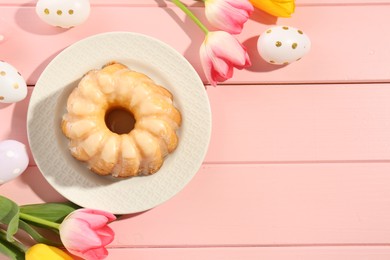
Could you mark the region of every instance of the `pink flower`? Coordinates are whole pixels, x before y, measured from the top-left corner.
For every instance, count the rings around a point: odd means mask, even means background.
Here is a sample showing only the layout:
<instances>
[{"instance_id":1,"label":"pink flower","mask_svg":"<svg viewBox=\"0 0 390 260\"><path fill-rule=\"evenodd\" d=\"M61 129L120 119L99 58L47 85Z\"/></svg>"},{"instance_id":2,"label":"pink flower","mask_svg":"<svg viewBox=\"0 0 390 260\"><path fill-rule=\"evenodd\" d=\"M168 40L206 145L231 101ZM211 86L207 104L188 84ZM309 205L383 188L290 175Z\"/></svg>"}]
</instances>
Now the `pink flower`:
<instances>
[{"instance_id":1,"label":"pink flower","mask_svg":"<svg viewBox=\"0 0 390 260\"><path fill-rule=\"evenodd\" d=\"M105 247L113 241L114 237L114 233L112 229L106 225L117 218L113 214L98 210L84 209L79 209L74 211L67 216L61 224L59 229L61 240L67 250L71 253L84 259L103 259L109 254Z\"/></svg>"},{"instance_id":2,"label":"pink flower","mask_svg":"<svg viewBox=\"0 0 390 260\"><path fill-rule=\"evenodd\" d=\"M200 51L200 57L204 72L211 85L216 86L218 82L224 81L232 77L234 68L242 69L251 65L250 59L245 47L232 35L224 31L214 31L207 34L204 41L201 46Z\"/></svg>"},{"instance_id":3,"label":"pink flower","mask_svg":"<svg viewBox=\"0 0 390 260\"><path fill-rule=\"evenodd\" d=\"M238 34L242 31L244 23L247 21L254 10L254 8L251 3L247 0L205 0L205 11L206 17L211 24L220 30L226 31L232 34Z\"/></svg>"}]
</instances>

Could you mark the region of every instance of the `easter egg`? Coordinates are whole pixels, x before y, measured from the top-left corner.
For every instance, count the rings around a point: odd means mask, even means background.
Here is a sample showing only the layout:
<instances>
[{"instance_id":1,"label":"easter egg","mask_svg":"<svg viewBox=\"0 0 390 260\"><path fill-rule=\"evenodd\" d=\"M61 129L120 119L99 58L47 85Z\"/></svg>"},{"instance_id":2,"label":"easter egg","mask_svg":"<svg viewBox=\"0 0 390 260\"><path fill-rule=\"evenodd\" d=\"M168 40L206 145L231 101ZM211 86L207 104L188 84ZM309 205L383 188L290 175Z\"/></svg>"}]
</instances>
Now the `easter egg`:
<instances>
[{"instance_id":1,"label":"easter egg","mask_svg":"<svg viewBox=\"0 0 390 260\"><path fill-rule=\"evenodd\" d=\"M38 0L36 7L36 13L42 20L50 25L64 28L68 28L76 26L81 24L86 21L89 16L90 12L90 5L89 0Z\"/></svg>"},{"instance_id":2,"label":"easter egg","mask_svg":"<svg viewBox=\"0 0 390 260\"><path fill-rule=\"evenodd\" d=\"M5 140L0 142L0 163L1 167L0 176L0 184L7 182L19 176L25 171L28 166L29 160L26 148L24 144L20 142L13 140Z\"/></svg>"},{"instance_id":3,"label":"easter egg","mask_svg":"<svg viewBox=\"0 0 390 260\"><path fill-rule=\"evenodd\" d=\"M24 99L27 95L27 86L25 81L18 71L12 66L6 62L0 60L0 103L12 103L20 101Z\"/></svg>"},{"instance_id":4,"label":"easter egg","mask_svg":"<svg viewBox=\"0 0 390 260\"><path fill-rule=\"evenodd\" d=\"M299 60L308 53L311 47L311 42L308 36L301 30L293 27L287 26L276 26L268 29L263 33L259 37L257 43L257 48L260 55L265 61L272 64L285 65L293 62Z\"/></svg>"}]
</instances>

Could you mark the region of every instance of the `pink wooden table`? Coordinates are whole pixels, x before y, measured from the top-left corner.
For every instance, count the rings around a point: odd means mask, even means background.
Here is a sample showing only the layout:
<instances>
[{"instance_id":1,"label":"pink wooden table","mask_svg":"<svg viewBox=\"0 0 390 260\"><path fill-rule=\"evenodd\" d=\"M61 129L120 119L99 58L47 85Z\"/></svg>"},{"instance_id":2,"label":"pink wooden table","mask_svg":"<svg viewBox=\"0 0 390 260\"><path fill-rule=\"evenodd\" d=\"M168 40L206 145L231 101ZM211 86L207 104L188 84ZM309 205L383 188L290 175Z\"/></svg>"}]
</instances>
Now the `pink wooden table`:
<instances>
[{"instance_id":1,"label":"pink wooden table","mask_svg":"<svg viewBox=\"0 0 390 260\"><path fill-rule=\"evenodd\" d=\"M276 19L259 11L255 12L239 38L248 48L254 66L236 73L233 78L215 88L207 87L213 116L213 129L209 151L201 168L189 185L175 197L162 205L141 214L127 216L112 224L117 236L109 249L109 259L221 259L228 260L287 259L314 260L343 259L390 259L390 39L388 29L390 22L390 0L297 0L296 12L291 19ZM0 45L0 59L8 62L17 68L28 82L30 95L38 77L48 63L63 49L74 42L94 34L111 31L127 31L143 33L162 40L183 54L197 70L206 84L198 56L198 49L203 39L202 33L176 6L161 0L91 0L92 11L87 23L69 30L50 27L39 20L34 11L35 0L0 0L0 18L12 25L12 33L7 41ZM300 61L284 67L266 65L257 54L255 47L258 35L273 24L288 25L302 29L311 37L312 51ZM64 200L45 180L31 157L29 168L20 178L0 186L0 194L7 196L22 204ZM27 144L26 115L29 98L21 102L9 105L0 104L0 140L15 139ZM205 22L204 9L200 3L186 0L196 14Z\"/></svg>"}]
</instances>

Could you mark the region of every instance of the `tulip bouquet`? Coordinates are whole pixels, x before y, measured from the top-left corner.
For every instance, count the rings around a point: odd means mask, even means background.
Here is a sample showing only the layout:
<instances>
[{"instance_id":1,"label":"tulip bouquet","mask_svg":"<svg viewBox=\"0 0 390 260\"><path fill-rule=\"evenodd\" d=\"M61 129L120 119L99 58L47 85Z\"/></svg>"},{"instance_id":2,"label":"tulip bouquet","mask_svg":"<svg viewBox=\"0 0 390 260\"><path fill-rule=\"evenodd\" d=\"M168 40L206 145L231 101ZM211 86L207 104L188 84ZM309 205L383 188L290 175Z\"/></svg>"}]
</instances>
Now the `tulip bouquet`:
<instances>
[{"instance_id":1,"label":"tulip bouquet","mask_svg":"<svg viewBox=\"0 0 390 260\"><path fill-rule=\"evenodd\" d=\"M254 6L274 16L285 17L289 17L294 11L295 5L294 0L203 0L205 7L205 14L207 19L211 25L219 30L211 31L179 0L170 0L193 20L205 34L205 38L200 48L200 57L203 69L207 79L212 86L216 86L218 82L222 82L232 77L234 68L241 69L251 66L251 62L245 46L240 43L234 36L242 31L244 25L247 21L254 10Z\"/></svg>"},{"instance_id":2,"label":"tulip bouquet","mask_svg":"<svg viewBox=\"0 0 390 260\"><path fill-rule=\"evenodd\" d=\"M0 238L0 252L12 259L40 260L71 259L75 256L85 259L103 259L109 254L105 247L113 241L114 237L114 232L107 224L113 221L117 218L113 214L103 211L80 208L73 204L69 203L48 203L19 206L10 199L0 196ZM19 230L26 232L35 242L34 246L29 247L16 238L16 235ZM54 235L59 237L58 242L46 238L48 234L42 235L42 229L48 229L52 231ZM69 252L63 251L60 247L64 249Z\"/></svg>"}]
</instances>

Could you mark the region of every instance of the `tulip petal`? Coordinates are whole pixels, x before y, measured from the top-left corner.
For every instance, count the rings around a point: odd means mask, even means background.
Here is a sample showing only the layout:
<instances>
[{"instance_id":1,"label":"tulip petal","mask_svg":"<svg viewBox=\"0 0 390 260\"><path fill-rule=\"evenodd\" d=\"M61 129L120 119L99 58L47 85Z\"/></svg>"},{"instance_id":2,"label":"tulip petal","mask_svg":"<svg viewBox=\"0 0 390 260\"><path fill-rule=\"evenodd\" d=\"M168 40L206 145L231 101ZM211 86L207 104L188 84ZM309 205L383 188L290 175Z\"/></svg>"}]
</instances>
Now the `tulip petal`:
<instances>
[{"instance_id":1,"label":"tulip petal","mask_svg":"<svg viewBox=\"0 0 390 260\"><path fill-rule=\"evenodd\" d=\"M294 13L295 7L295 1L293 0L250 0L251 3L257 8L277 17L291 17L291 14Z\"/></svg>"},{"instance_id":2,"label":"tulip petal","mask_svg":"<svg viewBox=\"0 0 390 260\"><path fill-rule=\"evenodd\" d=\"M248 20L250 15L253 11L253 7L248 0L205 0L205 11L206 17L212 25L221 30L234 34L239 34L242 30L244 25Z\"/></svg>"},{"instance_id":3,"label":"tulip petal","mask_svg":"<svg viewBox=\"0 0 390 260\"><path fill-rule=\"evenodd\" d=\"M96 215L89 213L83 212L79 212L75 218L76 219L77 219L88 222L89 226L93 229L101 227L107 225L108 221L108 219L106 216L100 215Z\"/></svg>"},{"instance_id":4,"label":"tulip petal","mask_svg":"<svg viewBox=\"0 0 390 260\"><path fill-rule=\"evenodd\" d=\"M98 247L103 246L99 237L90 227L88 223L82 220L76 219L67 219L69 220L64 220L60 227L60 234L61 240L66 248L72 253L76 248L76 251L83 251L87 250L92 247Z\"/></svg>"},{"instance_id":5,"label":"tulip petal","mask_svg":"<svg viewBox=\"0 0 390 260\"><path fill-rule=\"evenodd\" d=\"M223 60L216 57L213 57L212 62L212 72L214 72L220 76L222 78L226 78L228 75L229 68L229 64Z\"/></svg>"},{"instance_id":6,"label":"tulip petal","mask_svg":"<svg viewBox=\"0 0 390 260\"><path fill-rule=\"evenodd\" d=\"M232 77L234 68L242 69L243 68L251 65L250 59L245 47L232 35L224 31L214 31L208 33L200 49L200 56L203 69L207 79L211 85L216 86L217 82L222 82Z\"/></svg>"},{"instance_id":7,"label":"tulip petal","mask_svg":"<svg viewBox=\"0 0 390 260\"><path fill-rule=\"evenodd\" d=\"M232 76L233 72L233 66L222 59L218 58L213 52L214 51L210 48L205 48L205 53L207 58L202 60L207 60L207 66L206 64L207 71L206 75L208 79L213 86L216 86L216 82L222 82L226 80Z\"/></svg>"},{"instance_id":8,"label":"tulip petal","mask_svg":"<svg viewBox=\"0 0 390 260\"><path fill-rule=\"evenodd\" d=\"M38 243L29 248L26 252L25 257L26 260L72 260L73 258L69 255L63 251L58 248L51 246L45 245L47 244Z\"/></svg>"},{"instance_id":9,"label":"tulip petal","mask_svg":"<svg viewBox=\"0 0 390 260\"><path fill-rule=\"evenodd\" d=\"M59 230L61 240L67 250L71 253L84 259L102 259L106 257L108 253L105 246L112 242L114 238L114 233L112 229L106 225L107 223L116 219L115 215L104 211L87 209L80 209L74 211L65 218L61 224Z\"/></svg>"},{"instance_id":10,"label":"tulip petal","mask_svg":"<svg viewBox=\"0 0 390 260\"><path fill-rule=\"evenodd\" d=\"M87 251L83 252L82 256L84 259L91 260L95 260L102 259L108 256L108 252L106 248L102 247L98 248L94 248Z\"/></svg>"},{"instance_id":11,"label":"tulip petal","mask_svg":"<svg viewBox=\"0 0 390 260\"><path fill-rule=\"evenodd\" d=\"M234 34L238 34L242 31L244 24L248 19L250 15L246 11L239 9L235 8L224 1L220 6L212 5L208 8L206 6L206 11L205 13L207 18L211 24L220 29Z\"/></svg>"},{"instance_id":12,"label":"tulip petal","mask_svg":"<svg viewBox=\"0 0 390 260\"><path fill-rule=\"evenodd\" d=\"M109 227L107 226L105 226L101 228L97 230L96 229L96 233L100 239L103 246L105 246L111 243L114 239L114 235L115 235L113 230Z\"/></svg>"},{"instance_id":13,"label":"tulip petal","mask_svg":"<svg viewBox=\"0 0 390 260\"><path fill-rule=\"evenodd\" d=\"M211 44L213 48L214 55L220 58L229 60L234 66L245 66L246 62L245 54L247 49L240 43L231 35L225 32L221 31L216 32L212 32L215 36L211 38ZM218 35L215 34L218 33Z\"/></svg>"},{"instance_id":14,"label":"tulip petal","mask_svg":"<svg viewBox=\"0 0 390 260\"><path fill-rule=\"evenodd\" d=\"M108 221L110 222L116 220L116 216L108 212L103 211L99 210L91 209L81 209L77 211L77 213L84 212L84 213L88 213L96 215L101 215L107 217Z\"/></svg>"},{"instance_id":15,"label":"tulip petal","mask_svg":"<svg viewBox=\"0 0 390 260\"><path fill-rule=\"evenodd\" d=\"M206 78L212 86L216 86L217 84L217 83L213 78L211 74L212 74L213 66L211 59L208 54L207 46L206 43L206 39L201 46L200 49L200 55L202 67L205 74Z\"/></svg>"},{"instance_id":16,"label":"tulip petal","mask_svg":"<svg viewBox=\"0 0 390 260\"><path fill-rule=\"evenodd\" d=\"M251 3L247 0L225 0L223 1L238 9L244 10L248 12L248 13L252 13L254 10L254 9Z\"/></svg>"},{"instance_id":17,"label":"tulip petal","mask_svg":"<svg viewBox=\"0 0 390 260\"><path fill-rule=\"evenodd\" d=\"M217 81L221 81L221 79L225 80L231 78L233 74L233 66L226 61L217 57L214 57L213 62L213 70L217 76L213 78L217 80Z\"/></svg>"}]
</instances>

